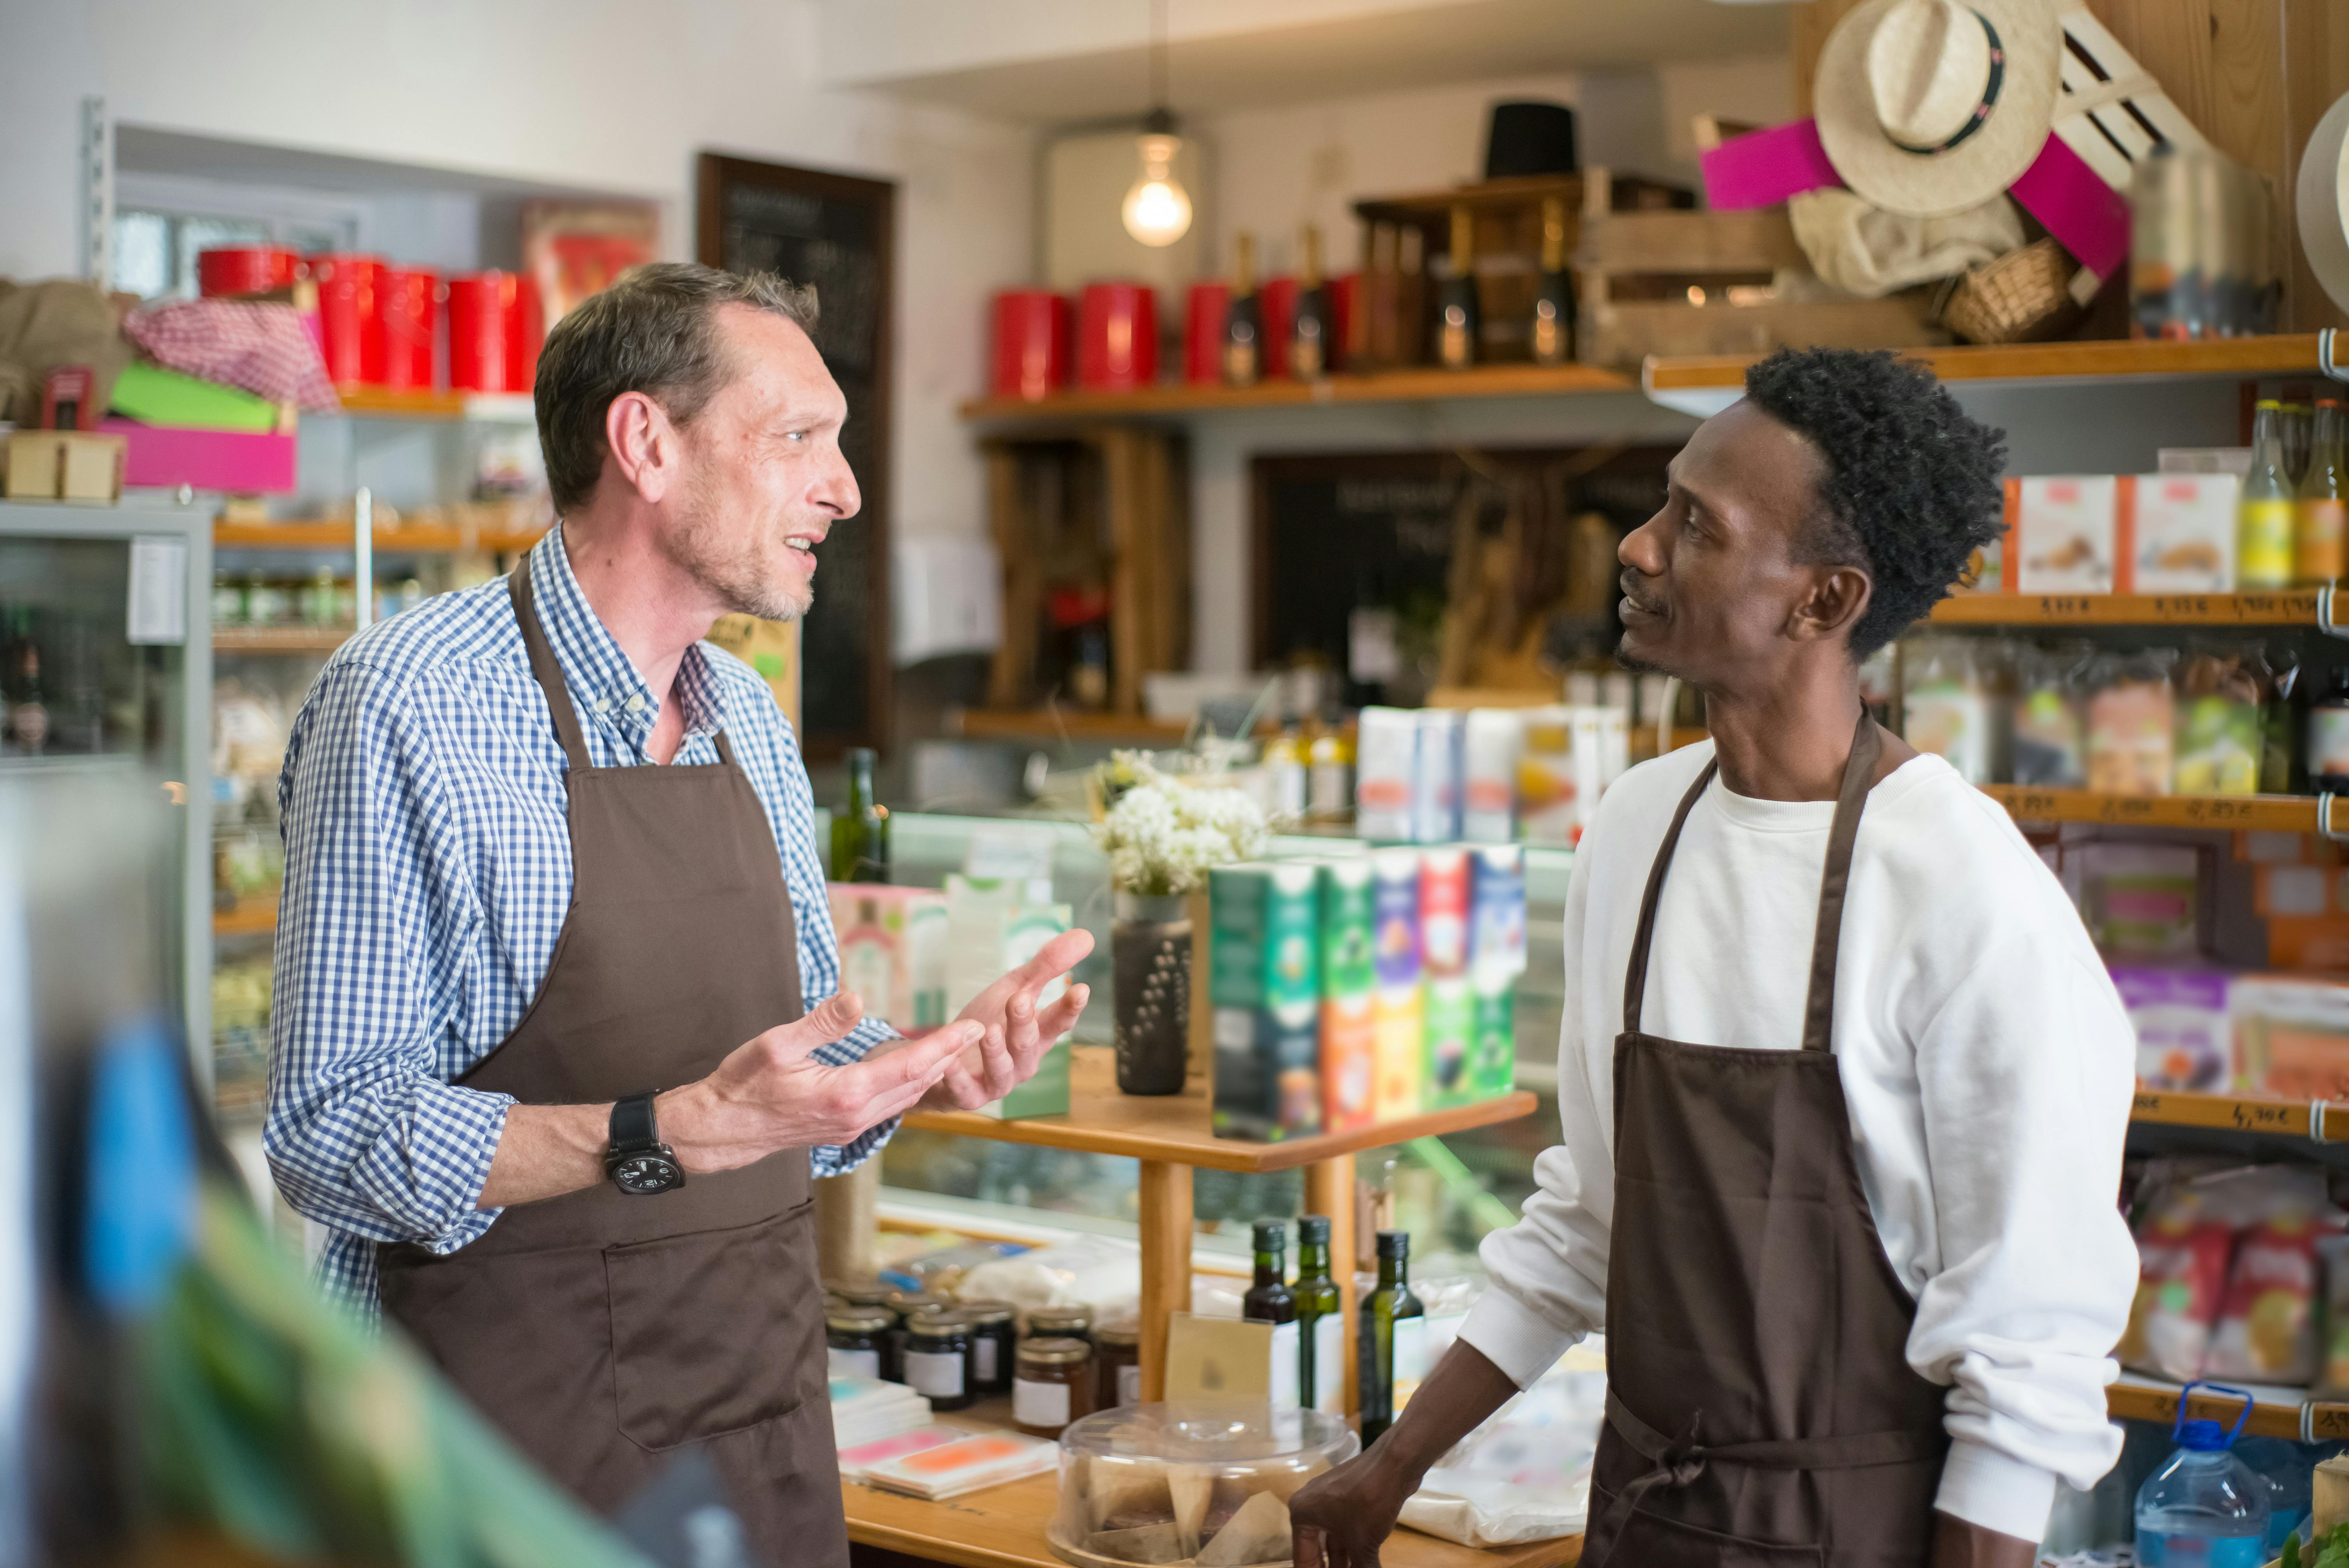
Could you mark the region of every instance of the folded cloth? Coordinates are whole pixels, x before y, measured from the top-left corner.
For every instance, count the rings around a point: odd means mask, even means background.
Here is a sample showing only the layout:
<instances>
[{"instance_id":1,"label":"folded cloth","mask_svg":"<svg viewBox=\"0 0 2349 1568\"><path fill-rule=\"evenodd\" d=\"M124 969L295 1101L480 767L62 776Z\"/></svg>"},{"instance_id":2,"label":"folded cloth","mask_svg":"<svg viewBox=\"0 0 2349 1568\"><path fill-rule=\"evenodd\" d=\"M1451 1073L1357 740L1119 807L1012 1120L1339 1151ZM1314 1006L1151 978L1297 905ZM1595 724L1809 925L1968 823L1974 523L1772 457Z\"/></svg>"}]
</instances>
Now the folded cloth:
<instances>
[{"instance_id":1,"label":"folded cloth","mask_svg":"<svg viewBox=\"0 0 2349 1568\"><path fill-rule=\"evenodd\" d=\"M81 281L58 279L21 285L0 278L0 418L29 428L39 421L45 375L57 366L85 366L93 373L95 407L101 411L108 407L116 377L131 358L130 347L123 340L116 305L100 288Z\"/></svg>"},{"instance_id":2,"label":"folded cloth","mask_svg":"<svg viewBox=\"0 0 2349 1568\"><path fill-rule=\"evenodd\" d=\"M123 322L123 334L160 365L191 376L241 388L273 401L292 401L305 410L333 410L340 405L318 349L295 308L289 304L212 299L166 304L136 311Z\"/></svg>"},{"instance_id":3,"label":"folded cloth","mask_svg":"<svg viewBox=\"0 0 2349 1568\"><path fill-rule=\"evenodd\" d=\"M1795 237L1821 279L1855 295L1872 299L1910 285L1967 271L2022 246L2025 240L2020 218L2009 199L2002 193L1972 209L1943 217L1920 218L1885 211L1847 190L1815 190L1794 195L1787 203Z\"/></svg>"}]
</instances>

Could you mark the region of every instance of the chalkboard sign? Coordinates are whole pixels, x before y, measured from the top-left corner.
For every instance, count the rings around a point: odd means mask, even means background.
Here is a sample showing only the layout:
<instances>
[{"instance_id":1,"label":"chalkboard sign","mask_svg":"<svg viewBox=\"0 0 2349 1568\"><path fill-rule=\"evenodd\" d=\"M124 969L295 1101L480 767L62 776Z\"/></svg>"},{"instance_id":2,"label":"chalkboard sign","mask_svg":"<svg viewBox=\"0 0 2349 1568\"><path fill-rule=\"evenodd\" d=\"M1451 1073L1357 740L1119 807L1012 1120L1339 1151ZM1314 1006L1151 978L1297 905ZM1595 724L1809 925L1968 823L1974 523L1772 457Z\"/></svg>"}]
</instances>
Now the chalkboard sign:
<instances>
[{"instance_id":1,"label":"chalkboard sign","mask_svg":"<svg viewBox=\"0 0 2349 1568\"><path fill-rule=\"evenodd\" d=\"M820 312L813 340L846 398L848 416L841 443L863 496L860 515L835 527L820 551L814 604L802 626L801 736L808 756L829 760L849 746L885 746L891 700L888 572L888 472L895 187L893 183L702 153L699 159L698 259L734 273L770 272L816 288Z\"/></svg>"}]
</instances>

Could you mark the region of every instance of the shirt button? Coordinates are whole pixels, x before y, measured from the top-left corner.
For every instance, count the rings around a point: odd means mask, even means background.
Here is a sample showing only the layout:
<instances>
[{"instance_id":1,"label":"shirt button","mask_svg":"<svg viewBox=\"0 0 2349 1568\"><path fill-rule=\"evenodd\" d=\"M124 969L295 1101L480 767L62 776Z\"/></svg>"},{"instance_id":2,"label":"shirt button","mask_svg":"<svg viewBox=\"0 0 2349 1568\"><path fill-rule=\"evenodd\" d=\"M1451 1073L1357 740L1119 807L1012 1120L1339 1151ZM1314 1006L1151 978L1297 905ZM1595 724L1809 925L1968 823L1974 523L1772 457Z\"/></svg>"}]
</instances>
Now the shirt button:
<instances>
[{"instance_id":1,"label":"shirt button","mask_svg":"<svg viewBox=\"0 0 2349 1568\"><path fill-rule=\"evenodd\" d=\"M611 711L613 705L610 698L598 698L594 704L594 711L598 714L607 714Z\"/></svg>"},{"instance_id":2,"label":"shirt button","mask_svg":"<svg viewBox=\"0 0 2349 1568\"><path fill-rule=\"evenodd\" d=\"M642 711L646 705L645 700L641 695L633 695L627 698L625 705L626 710L631 713L636 713Z\"/></svg>"}]
</instances>

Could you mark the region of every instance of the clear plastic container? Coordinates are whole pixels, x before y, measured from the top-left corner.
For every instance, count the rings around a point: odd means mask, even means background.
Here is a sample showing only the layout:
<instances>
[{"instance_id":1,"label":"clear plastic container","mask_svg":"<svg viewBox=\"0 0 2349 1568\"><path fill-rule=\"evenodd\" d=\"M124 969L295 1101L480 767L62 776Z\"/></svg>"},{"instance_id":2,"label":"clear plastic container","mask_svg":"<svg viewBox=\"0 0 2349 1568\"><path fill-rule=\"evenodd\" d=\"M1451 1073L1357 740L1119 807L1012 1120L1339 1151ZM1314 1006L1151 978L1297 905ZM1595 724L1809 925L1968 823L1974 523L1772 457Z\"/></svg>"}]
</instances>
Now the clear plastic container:
<instances>
[{"instance_id":1,"label":"clear plastic container","mask_svg":"<svg viewBox=\"0 0 2349 1568\"><path fill-rule=\"evenodd\" d=\"M1359 1439L1342 1418L1322 1412L1257 1405L1142 1404L1098 1413L1071 1424L1061 1437L1060 1501L1047 1535L1056 1554L1081 1568L1117 1568L1120 1564L1195 1563L1202 1568L1245 1568L1288 1562L1291 1538L1287 1501L1303 1484L1359 1451Z\"/></svg>"},{"instance_id":2,"label":"clear plastic container","mask_svg":"<svg viewBox=\"0 0 2349 1568\"><path fill-rule=\"evenodd\" d=\"M2137 1493L2135 1511L2136 1560L2140 1568L2261 1568L2270 1558L2267 1542L2274 1489L2230 1449L2252 1408L2251 1395L2208 1383L2189 1383L2181 1394L2172 1434L2180 1446L2148 1478ZM2199 1387L2242 1399L2243 1406L2230 1430L2215 1420L2187 1418L2188 1397Z\"/></svg>"}]
</instances>

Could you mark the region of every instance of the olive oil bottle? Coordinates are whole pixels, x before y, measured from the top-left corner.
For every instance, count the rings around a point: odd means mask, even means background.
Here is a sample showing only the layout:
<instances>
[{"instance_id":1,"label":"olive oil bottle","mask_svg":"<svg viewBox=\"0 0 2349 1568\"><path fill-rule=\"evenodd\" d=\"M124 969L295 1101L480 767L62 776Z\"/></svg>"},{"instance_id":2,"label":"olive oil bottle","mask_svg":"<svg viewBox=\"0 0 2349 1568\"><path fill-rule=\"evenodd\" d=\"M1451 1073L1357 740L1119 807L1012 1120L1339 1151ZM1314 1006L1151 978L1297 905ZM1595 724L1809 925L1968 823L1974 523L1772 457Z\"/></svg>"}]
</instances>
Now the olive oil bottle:
<instances>
[{"instance_id":1,"label":"olive oil bottle","mask_svg":"<svg viewBox=\"0 0 2349 1568\"><path fill-rule=\"evenodd\" d=\"M1359 1393L1361 1439L1366 1449L1392 1424L1425 1374L1425 1325L1423 1305L1408 1286L1409 1233L1382 1230L1376 1234L1379 1284L1361 1304L1358 1329Z\"/></svg>"},{"instance_id":2,"label":"olive oil bottle","mask_svg":"<svg viewBox=\"0 0 2349 1568\"><path fill-rule=\"evenodd\" d=\"M1242 1318L1273 1325L1273 1353L1269 1384L1270 1402L1278 1408L1296 1405L1299 1387L1299 1327L1296 1298L1286 1282L1286 1222L1261 1219L1254 1223L1254 1276L1251 1287L1243 1296Z\"/></svg>"},{"instance_id":3,"label":"olive oil bottle","mask_svg":"<svg viewBox=\"0 0 2349 1568\"><path fill-rule=\"evenodd\" d=\"M1299 1220L1299 1264L1293 1294L1299 1331L1299 1401L1304 1407L1343 1415L1342 1348L1342 1302L1339 1284L1330 1274L1329 1217L1307 1214Z\"/></svg>"}]
</instances>

